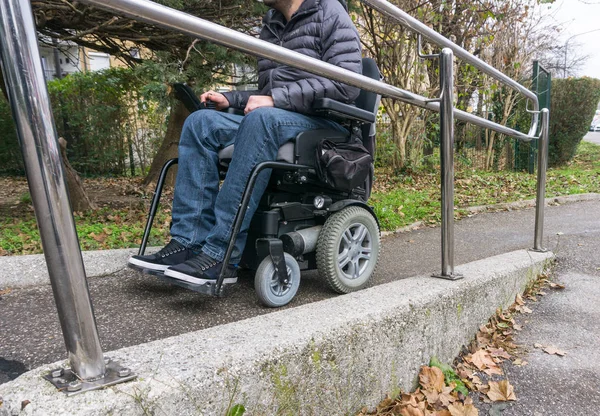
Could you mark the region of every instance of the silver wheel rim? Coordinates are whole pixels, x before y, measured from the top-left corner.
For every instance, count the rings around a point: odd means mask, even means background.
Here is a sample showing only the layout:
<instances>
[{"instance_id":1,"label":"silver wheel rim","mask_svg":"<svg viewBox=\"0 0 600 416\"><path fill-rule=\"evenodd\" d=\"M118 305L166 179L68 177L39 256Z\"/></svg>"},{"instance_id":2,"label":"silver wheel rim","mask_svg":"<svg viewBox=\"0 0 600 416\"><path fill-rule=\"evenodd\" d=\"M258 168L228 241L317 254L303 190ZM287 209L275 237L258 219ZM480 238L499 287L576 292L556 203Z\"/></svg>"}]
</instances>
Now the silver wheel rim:
<instances>
[{"instance_id":1,"label":"silver wheel rim","mask_svg":"<svg viewBox=\"0 0 600 416\"><path fill-rule=\"evenodd\" d=\"M289 266L286 266L287 274L287 280L283 283L279 281L279 277L276 271L273 272L269 286L271 291L274 295L279 297L284 296L291 290L292 284L292 272Z\"/></svg>"},{"instance_id":2,"label":"silver wheel rim","mask_svg":"<svg viewBox=\"0 0 600 416\"><path fill-rule=\"evenodd\" d=\"M372 249L372 240L371 235L367 227L361 223L354 223L347 228L343 233L339 244L337 264L342 275L349 280L354 280L359 278L368 267L371 259Z\"/></svg>"}]
</instances>

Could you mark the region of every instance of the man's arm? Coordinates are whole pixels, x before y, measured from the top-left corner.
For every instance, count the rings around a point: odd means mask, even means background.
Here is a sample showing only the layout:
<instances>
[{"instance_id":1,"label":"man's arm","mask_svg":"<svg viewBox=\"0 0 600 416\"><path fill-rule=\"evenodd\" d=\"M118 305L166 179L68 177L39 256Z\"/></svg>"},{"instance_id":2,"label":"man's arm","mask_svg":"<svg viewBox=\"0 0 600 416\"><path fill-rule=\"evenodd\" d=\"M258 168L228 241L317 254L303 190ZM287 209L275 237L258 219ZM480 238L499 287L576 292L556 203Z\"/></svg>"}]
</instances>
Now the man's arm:
<instances>
[{"instance_id":1,"label":"man's arm","mask_svg":"<svg viewBox=\"0 0 600 416\"><path fill-rule=\"evenodd\" d=\"M225 92L223 94L227 99L229 101L230 107L236 108L242 110L244 110L249 100L250 96L260 94L260 91L256 90L257 91L239 91L235 90L237 91Z\"/></svg>"},{"instance_id":2,"label":"man's arm","mask_svg":"<svg viewBox=\"0 0 600 416\"><path fill-rule=\"evenodd\" d=\"M360 90L355 87L312 74L309 77L272 90L272 95L275 107L281 108L303 113L310 113L315 100L319 98L329 98L346 103L351 103L358 97ZM335 15L323 22L321 37L323 46L322 60L326 62L357 73L361 73L361 49L359 36L353 24L348 16Z\"/></svg>"}]
</instances>

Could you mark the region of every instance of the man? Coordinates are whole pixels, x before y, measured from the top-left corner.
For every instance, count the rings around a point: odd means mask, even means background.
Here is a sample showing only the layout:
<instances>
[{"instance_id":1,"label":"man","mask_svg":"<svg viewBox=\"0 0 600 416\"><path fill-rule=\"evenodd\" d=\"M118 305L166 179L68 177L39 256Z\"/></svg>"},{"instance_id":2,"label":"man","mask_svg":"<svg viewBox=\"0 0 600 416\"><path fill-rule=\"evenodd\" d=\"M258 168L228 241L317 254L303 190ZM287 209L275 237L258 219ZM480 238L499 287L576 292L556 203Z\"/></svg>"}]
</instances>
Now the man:
<instances>
[{"instance_id":1,"label":"man","mask_svg":"<svg viewBox=\"0 0 600 416\"><path fill-rule=\"evenodd\" d=\"M252 168L261 162L276 159L279 147L303 131L326 128L346 131L343 127L333 121L310 115L314 99L325 97L351 104L359 94L359 89L265 59L258 59L259 90L251 92L236 91L222 94L212 91L200 95L201 102L211 101L220 110L232 107L244 109L245 117L211 110L203 110L192 113L185 122L179 145L179 167L176 181L172 215L171 241L156 254L145 256L132 256L128 263L132 267L164 272L166 276L197 284L216 281L221 271L235 215ZM264 18L260 38L270 42L358 73L361 73L361 52L359 36L341 0L263 0L271 9ZM228 263L224 284L237 282L235 266L241 258L250 221L267 186L270 172L265 170L258 178L229 265ZM224 183L219 192L218 151L235 142L234 152Z\"/></svg>"}]
</instances>

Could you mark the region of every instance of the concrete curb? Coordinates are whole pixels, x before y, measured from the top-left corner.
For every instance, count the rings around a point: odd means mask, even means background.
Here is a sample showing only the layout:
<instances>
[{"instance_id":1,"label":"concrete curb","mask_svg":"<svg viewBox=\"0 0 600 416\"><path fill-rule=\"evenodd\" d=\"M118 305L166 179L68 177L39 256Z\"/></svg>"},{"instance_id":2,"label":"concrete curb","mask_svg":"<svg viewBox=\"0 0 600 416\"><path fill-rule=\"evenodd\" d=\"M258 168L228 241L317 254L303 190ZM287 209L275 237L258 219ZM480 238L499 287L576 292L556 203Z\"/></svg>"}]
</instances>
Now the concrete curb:
<instances>
[{"instance_id":1,"label":"concrete curb","mask_svg":"<svg viewBox=\"0 0 600 416\"><path fill-rule=\"evenodd\" d=\"M50 284L45 258L43 254L35 255L11 256L0 256L0 288L16 288L46 284ZM137 254L138 249L114 249L108 250L83 251L82 254L87 277L92 277L101 276L117 272L125 268L129 256L133 254ZM151 247L146 250L147 255L156 251L161 247Z\"/></svg>"},{"instance_id":2,"label":"concrete curb","mask_svg":"<svg viewBox=\"0 0 600 416\"><path fill-rule=\"evenodd\" d=\"M325 415L354 414L363 406L373 407L389 392L414 388L419 367L436 355L442 362L450 362L473 337L480 325L486 322L498 307L508 307L554 255L520 250L456 267L466 278L454 282L423 276L405 279L335 298L145 344L126 348L107 354L133 370L139 377L136 381L67 398L39 376L64 363L43 366L0 386L0 416L28 414L92 415L127 414L225 415L229 404L244 404L248 415L292 414L297 415ZM21 409L24 400L31 402Z\"/></svg>"},{"instance_id":3,"label":"concrete curb","mask_svg":"<svg viewBox=\"0 0 600 416\"><path fill-rule=\"evenodd\" d=\"M464 209L473 214L490 211L503 210L514 210L535 207L536 201L537 200L533 199L532 200L520 201L482 206L468 207ZM545 205L552 205L569 203L596 200L600 200L600 194L596 193L587 193L583 194L579 194L545 198Z\"/></svg>"}]
</instances>

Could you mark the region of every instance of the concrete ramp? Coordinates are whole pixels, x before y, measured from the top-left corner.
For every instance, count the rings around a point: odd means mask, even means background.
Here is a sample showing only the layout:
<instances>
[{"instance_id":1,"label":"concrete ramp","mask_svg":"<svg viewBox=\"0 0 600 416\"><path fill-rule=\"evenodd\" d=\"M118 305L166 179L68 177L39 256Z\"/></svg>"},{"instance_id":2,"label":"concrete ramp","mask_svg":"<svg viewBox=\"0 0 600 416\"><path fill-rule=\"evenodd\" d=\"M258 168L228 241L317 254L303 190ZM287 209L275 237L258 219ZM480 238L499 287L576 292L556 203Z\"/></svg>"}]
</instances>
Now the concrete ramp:
<instances>
[{"instance_id":1,"label":"concrete ramp","mask_svg":"<svg viewBox=\"0 0 600 416\"><path fill-rule=\"evenodd\" d=\"M38 414L83 415L225 415L230 406L241 403L246 409L246 415L334 415L355 414L362 406L373 407L389 392L413 389L420 365L428 363L431 356L436 356L443 362L450 362L474 336L480 325L486 322L499 307L507 307L544 268L554 255L520 250L459 266L456 270L464 275L464 279L454 282L423 276L413 277L374 287L355 293L268 314L228 324L111 352L106 355L129 367L139 376L137 380L98 391L67 397L40 377L50 370L66 363L62 362L36 369L0 386L0 415Z\"/></svg>"}]
</instances>

